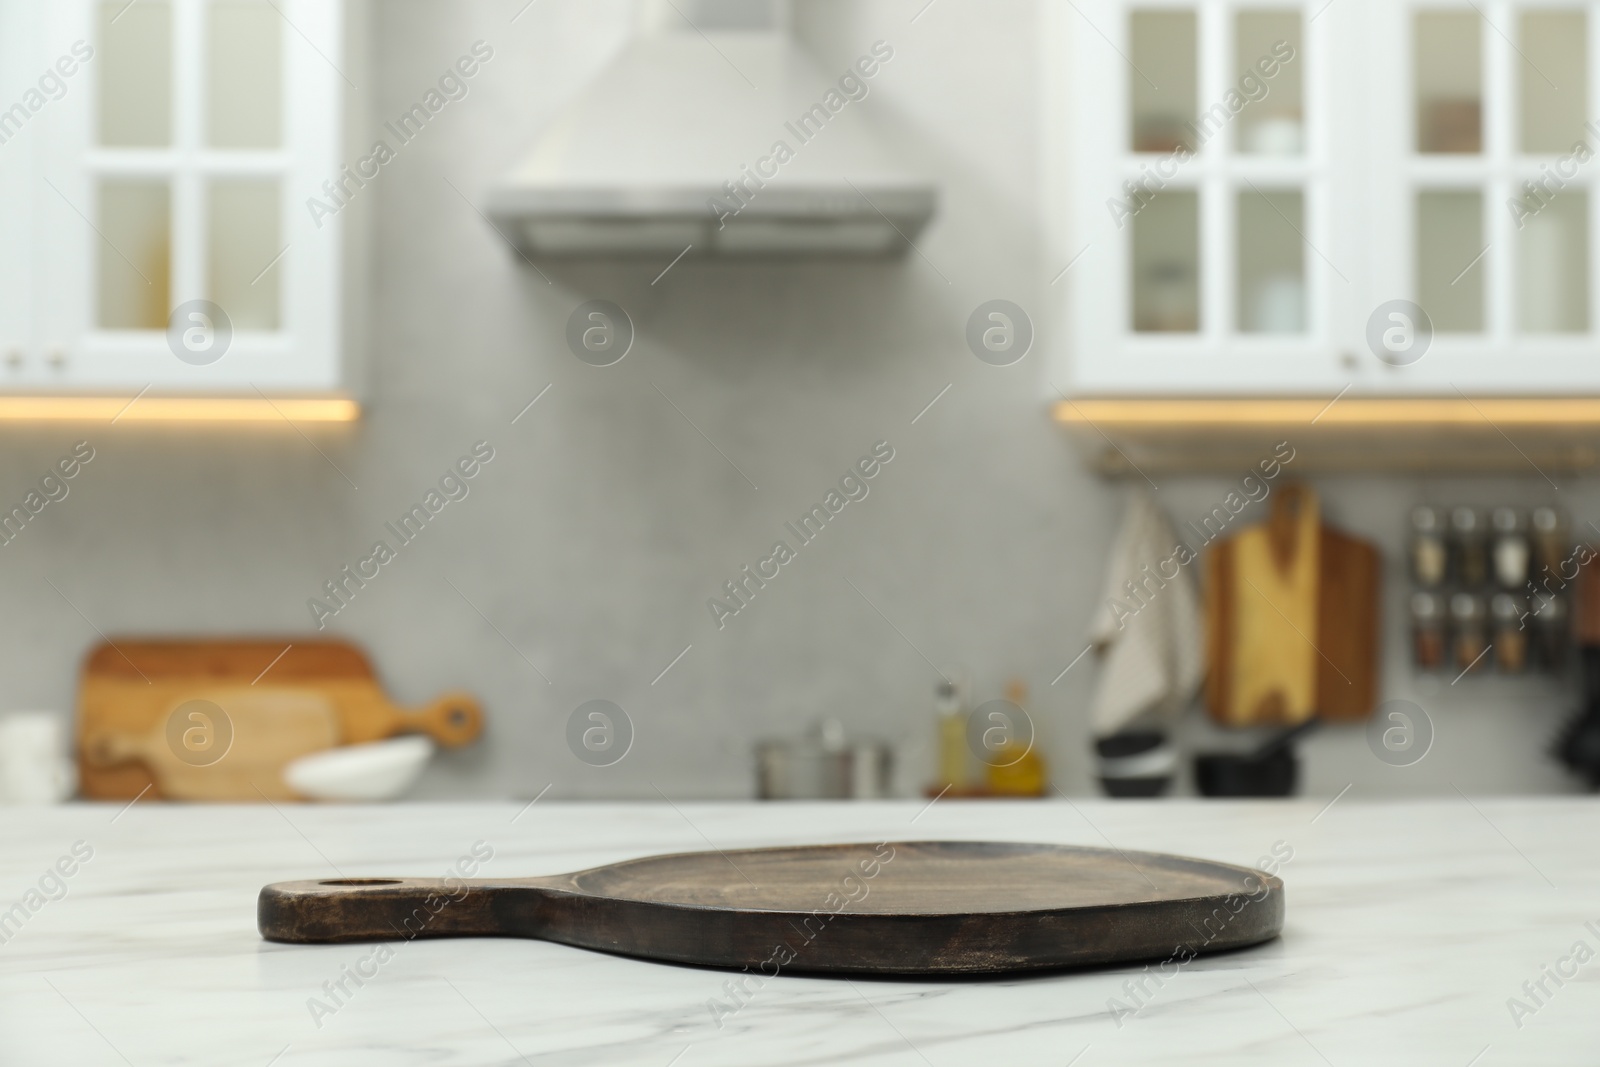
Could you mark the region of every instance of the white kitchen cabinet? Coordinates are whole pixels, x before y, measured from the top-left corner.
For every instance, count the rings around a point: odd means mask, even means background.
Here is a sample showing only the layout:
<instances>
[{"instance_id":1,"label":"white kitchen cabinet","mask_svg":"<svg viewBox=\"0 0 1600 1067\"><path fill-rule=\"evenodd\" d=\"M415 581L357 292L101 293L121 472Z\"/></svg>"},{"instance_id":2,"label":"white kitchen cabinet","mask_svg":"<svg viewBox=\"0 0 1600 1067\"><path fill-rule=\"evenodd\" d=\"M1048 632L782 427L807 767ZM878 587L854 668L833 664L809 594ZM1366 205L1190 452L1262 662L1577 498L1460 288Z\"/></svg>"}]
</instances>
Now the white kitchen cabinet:
<instances>
[{"instance_id":1,"label":"white kitchen cabinet","mask_svg":"<svg viewBox=\"0 0 1600 1067\"><path fill-rule=\"evenodd\" d=\"M33 281L30 254L33 243L33 214L30 209L33 168L33 139L22 135L11 112L0 112L0 295L0 381L15 373L31 340ZM0 3L0 91L8 107L20 82L14 72L32 69L34 54L35 22L20 3Z\"/></svg>"},{"instance_id":2,"label":"white kitchen cabinet","mask_svg":"<svg viewBox=\"0 0 1600 1067\"><path fill-rule=\"evenodd\" d=\"M364 193L344 178L346 135L356 110L354 4L330 0L0 0L0 49L0 133L0 187L7 207L0 221L0 275L9 285L0 308L0 394L50 396L168 396L270 398L350 396L356 386L351 362L357 213ZM356 190L353 197L331 198L323 183L332 181ZM335 209L312 211L311 197Z\"/></svg>"},{"instance_id":3,"label":"white kitchen cabinet","mask_svg":"<svg viewBox=\"0 0 1600 1067\"><path fill-rule=\"evenodd\" d=\"M1050 292L1060 325L1051 379L1073 397L1334 397L1422 397L1564 396L1600 393L1596 319L1600 317L1600 218L1593 206L1600 137L1584 123L1600 113L1600 3L1487 0L1312 0L1308 3L1107 0L1096 4L1048 5L1046 151L1052 239ZM1421 305L1423 319L1395 301Z\"/></svg>"}]
</instances>

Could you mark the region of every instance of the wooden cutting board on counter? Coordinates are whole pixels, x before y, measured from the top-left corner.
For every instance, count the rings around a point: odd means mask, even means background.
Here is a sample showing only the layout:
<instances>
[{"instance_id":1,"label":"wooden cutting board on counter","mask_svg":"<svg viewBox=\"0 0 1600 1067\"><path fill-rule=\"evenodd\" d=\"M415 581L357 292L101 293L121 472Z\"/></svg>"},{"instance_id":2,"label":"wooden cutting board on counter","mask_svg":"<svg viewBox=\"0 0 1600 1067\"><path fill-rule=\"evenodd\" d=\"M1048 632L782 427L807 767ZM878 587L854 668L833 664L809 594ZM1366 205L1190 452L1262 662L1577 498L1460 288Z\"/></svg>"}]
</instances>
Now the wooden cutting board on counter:
<instances>
[{"instance_id":1,"label":"wooden cutting board on counter","mask_svg":"<svg viewBox=\"0 0 1600 1067\"><path fill-rule=\"evenodd\" d=\"M1257 870L1169 855L1044 844L933 841L775 848L655 856L550 877L478 879L346 878L278 883L264 887L258 899L258 926L265 939L289 942L329 942L451 936L515 936L676 963L748 969L769 978L784 972L977 975L1172 957L1182 946L1195 953L1242 947L1269 939L1282 929L1285 904L1282 880Z\"/></svg>"},{"instance_id":2,"label":"wooden cutting board on counter","mask_svg":"<svg viewBox=\"0 0 1600 1067\"><path fill-rule=\"evenodd\" d=\"M281 780L281 768L295 758L338 745L376 741L401 733L425 733L446 748L467 744L482 732L482 710L475 698L463 693L448 693L420 710L396 706L387 699L366 656L354 646L338 640L287 639L152 641L117 639L96 647L85 661L80 686L77 722L78 760L82 793L91 799L131 799L150 787L148 796L201 801L292 799L295 795Z\"/></svg>"},{"instance_id":3,"label":"wooden cutting board on counter","mask_svg":"<svg viewBox=\"0 0 1600 1067\"><path fill-rule=\"evenodd\" d=\"M1332 721L1365 719L1376 705L1381 561L1377 548L1322 523L1316 494L1306 486L1289 485L1273 496L1268 520L1217 542L1208 553L1206 566L1207 672L1205 695L1212 718L1225 725L1298 724L1316 715Z\"/></svg>"},{"instance_id":4,"label":"wooden cutting board on counter","mask_svg":"<svg viewBox=\"0 0 1600 1067\"><path fill-rule=\"evenodd\" d=\"M144 736L108 730L97 732L84 742L82 764L103 770L136 761L152 776L155 796L173 799L219 801L295 800L295 793L285 782L281 773L291 760L338 745L339 730L331 700L314 690L199 687L177 705L171 715L159 718Z\"/></svg>"}]
</instances>

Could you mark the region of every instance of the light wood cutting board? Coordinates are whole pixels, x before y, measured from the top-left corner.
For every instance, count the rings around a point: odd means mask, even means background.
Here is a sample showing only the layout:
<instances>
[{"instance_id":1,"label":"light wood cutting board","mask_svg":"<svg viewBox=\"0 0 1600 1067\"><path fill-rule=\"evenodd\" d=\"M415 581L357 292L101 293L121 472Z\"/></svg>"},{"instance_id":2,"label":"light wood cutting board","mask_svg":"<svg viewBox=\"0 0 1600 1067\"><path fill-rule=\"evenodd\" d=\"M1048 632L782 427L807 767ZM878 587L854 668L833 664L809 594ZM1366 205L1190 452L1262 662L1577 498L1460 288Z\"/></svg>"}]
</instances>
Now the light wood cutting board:
<instances>
[{"instance_id":1,"label":"light wood cutting board","mask_svg":"<svg viewBox=\"0 0 1600 1067\"><path fill-rule=\"evenodd\" d=\"M313 639L150 641L118 638L95 648L85 662L79 693L77 732L81 789L86 798L129 800L151 786L150 796L178 799L261 799L247 779L265 776L272 782L288 760L335 745L368 742L407 732L423 732L445 747L456 747L474 740L482 730L482 711L474 697L453 692L420 709L399 708L386 698L364 653L344 641ZM169 723L184 704L203 699L221 708L235 727L231 749L217 762L197 768L180 754L184 730L202 728L182 714L172 741L168 737ZM262 787L273 799L287 794Z\"/></svg>"},{"instance_id":2,"label":"light wood cutting board","mask_svg":"<svg viewBox=\"0 0 1600 1067\"><path fill-rule=\"evenodd\" d=\"M283 780L282 770L296 758L336 746L339 734L331 700L314 690L210 687L197 689L143 735L104 730L86 735L81 756L85 766L103 769L138 760L154 779L154 794L171 799L217 802L297 799L295 791Z\"/></svg>"},{"instance_id":3,"label":"light wood cutting board","mask_svg":"<svg viewBox=\"0 0 1600 1067\"><path fill-rule=\"evenodd\" d=\"M1206 701L1212 717L1224 725L1297 724L1315 715L1332 720L1363 719L1371 712L1376 696L1378 644L1380 556L1373 546L1322 524L1316 495L1308 487L1289 485L1272 497L1270 519L1217 542L1207 555L1207 660Z\"/></svg>"}]
</instances>

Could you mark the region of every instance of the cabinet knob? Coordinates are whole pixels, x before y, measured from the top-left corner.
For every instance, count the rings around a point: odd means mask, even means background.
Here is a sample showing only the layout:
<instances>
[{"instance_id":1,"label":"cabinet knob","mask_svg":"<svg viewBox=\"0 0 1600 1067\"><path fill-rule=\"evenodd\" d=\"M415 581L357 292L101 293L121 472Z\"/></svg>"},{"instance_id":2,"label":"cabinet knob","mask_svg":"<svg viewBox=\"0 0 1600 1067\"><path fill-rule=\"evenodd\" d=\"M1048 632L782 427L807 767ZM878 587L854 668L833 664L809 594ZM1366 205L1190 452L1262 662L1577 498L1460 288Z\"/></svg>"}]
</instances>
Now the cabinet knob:
<instances>
[{"instance_id":1,"label":"cabinet knob","mask_svg":"<svg viewBox=\"0 0 1600 1067\"><path fill-rule=\"evenodd\" d=\"M22 368L24 361L24 354L21 348L15 347L11 347L6 350L5 361L7 365L11 370L16 371Z\"/></svg>"},{"instance_id":2,"label":"cabinet knob","mask_svg":"<svg viewBox=\"0 0 1600 1067\"><path fill-rule=\"evenodd\" d=\"M67 363L67 352L63 347L55 346L49 350L47 360L51 367L57 370L65 369Z\"/></svg>"}]
</instances>

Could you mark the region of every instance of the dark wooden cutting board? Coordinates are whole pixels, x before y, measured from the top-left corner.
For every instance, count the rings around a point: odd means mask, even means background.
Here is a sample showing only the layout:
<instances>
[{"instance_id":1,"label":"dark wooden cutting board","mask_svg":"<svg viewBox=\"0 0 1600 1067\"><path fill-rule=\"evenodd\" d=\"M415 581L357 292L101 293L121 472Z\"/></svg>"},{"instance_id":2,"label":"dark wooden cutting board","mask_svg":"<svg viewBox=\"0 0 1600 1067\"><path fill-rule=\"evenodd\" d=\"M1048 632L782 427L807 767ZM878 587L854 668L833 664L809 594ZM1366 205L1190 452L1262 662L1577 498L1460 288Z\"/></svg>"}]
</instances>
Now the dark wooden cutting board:
<instances>
[{"instance_id":1,"label":"dark wooden cutting board","mask_svg":"<svg viewBox=\"0 0 1600 1067\"><path fill-rule=\"evenodd\" d=\"M264 887L258 901L261 935L277 942L324 942L448 936L516 936L659 960L710 966L821 973L984 974L1161 958L1246 946L1269 939L1281 930L1285 907L1282 880L1252 869L1169 855L1042 844L963 842L898 842L690 853L649 857L551 877L464 880L380 878L285 882Z\"/></svg>"}]
</instances>

